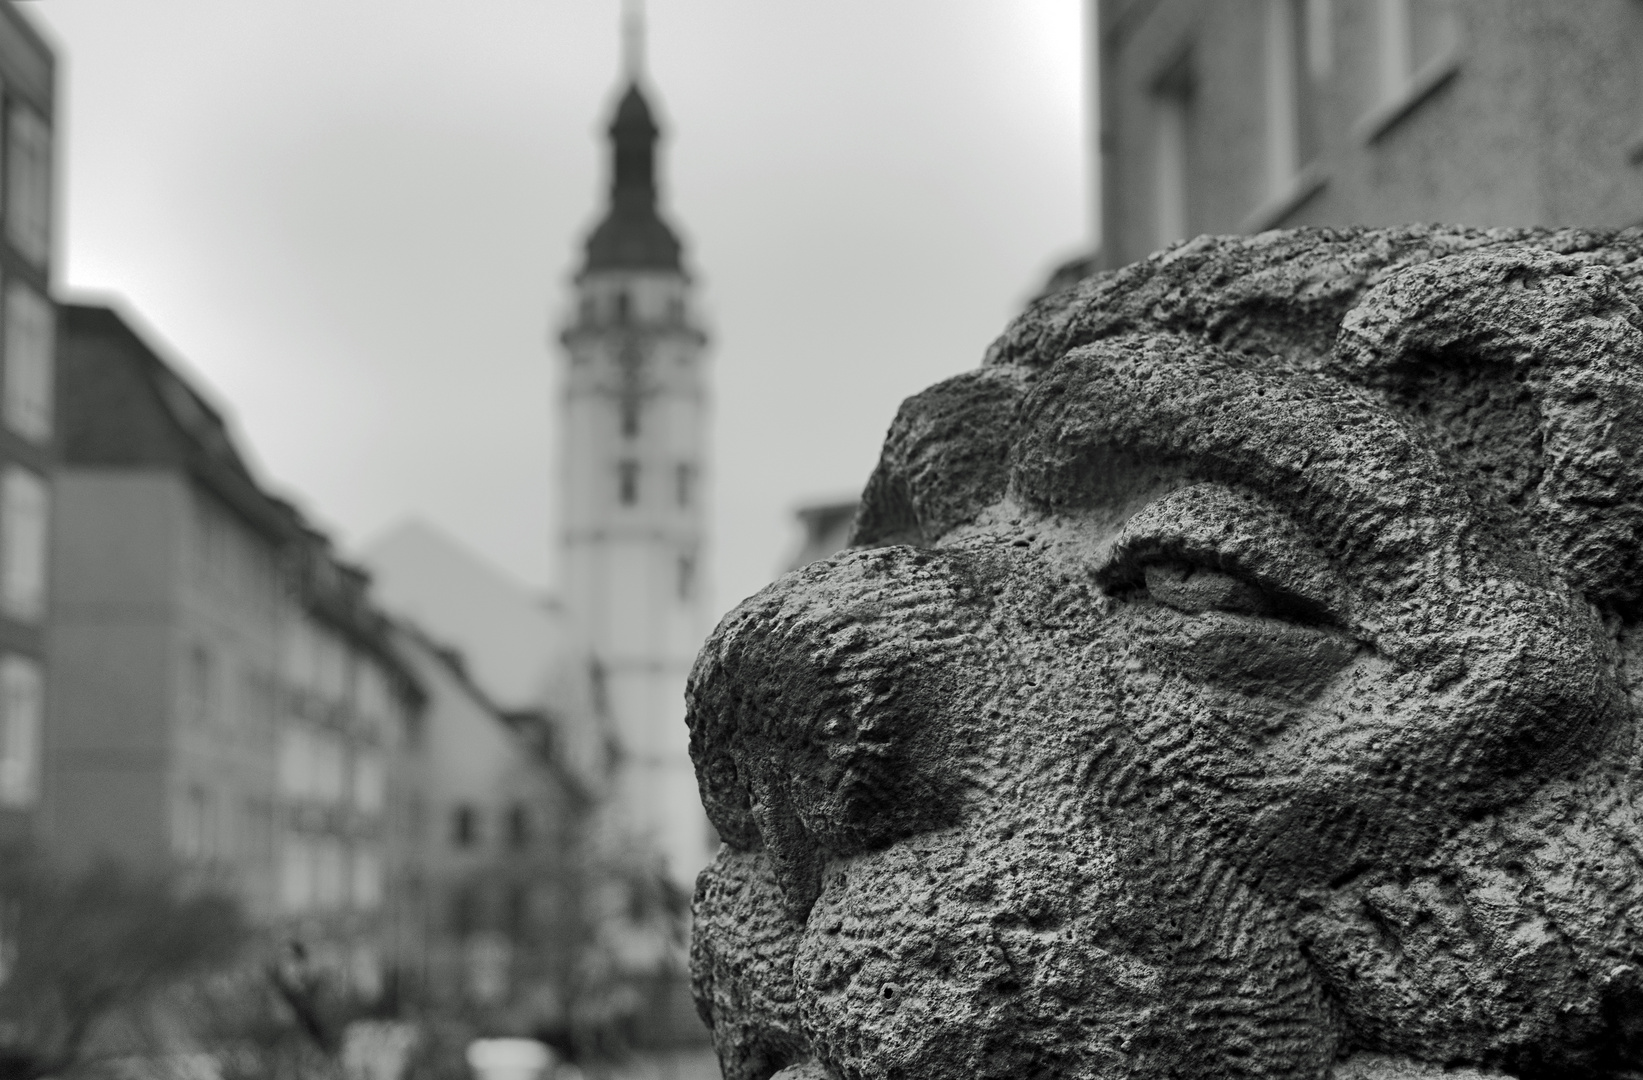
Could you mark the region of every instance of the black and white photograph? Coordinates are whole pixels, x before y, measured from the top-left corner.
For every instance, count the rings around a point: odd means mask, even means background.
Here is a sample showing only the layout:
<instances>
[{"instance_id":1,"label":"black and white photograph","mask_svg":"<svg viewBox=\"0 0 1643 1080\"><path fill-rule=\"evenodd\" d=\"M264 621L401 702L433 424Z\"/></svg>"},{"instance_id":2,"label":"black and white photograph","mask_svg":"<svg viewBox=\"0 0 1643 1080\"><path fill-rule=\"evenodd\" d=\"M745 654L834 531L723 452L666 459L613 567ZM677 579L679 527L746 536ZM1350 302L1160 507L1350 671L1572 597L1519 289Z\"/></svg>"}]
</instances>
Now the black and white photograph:
<instances>
[{"instance_id":1,"label":"black and white photograph","mask_svg":"<svg viewBox=\"0 0 1643 1080\"><path fill-rule=\"evenodd\" d=\"M581 0L0 0L0 1080L1643 1080L1643 3L1638 0Z\"/></svg>"}]
</instances>

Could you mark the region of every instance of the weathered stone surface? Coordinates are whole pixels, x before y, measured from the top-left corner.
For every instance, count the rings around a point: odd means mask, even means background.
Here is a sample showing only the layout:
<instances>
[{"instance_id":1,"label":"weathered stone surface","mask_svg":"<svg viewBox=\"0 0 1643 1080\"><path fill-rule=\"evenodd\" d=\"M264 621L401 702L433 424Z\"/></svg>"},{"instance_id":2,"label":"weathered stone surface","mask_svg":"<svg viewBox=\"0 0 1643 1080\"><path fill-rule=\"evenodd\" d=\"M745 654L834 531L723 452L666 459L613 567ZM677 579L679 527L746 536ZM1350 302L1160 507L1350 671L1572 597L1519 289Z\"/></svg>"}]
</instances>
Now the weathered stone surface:
<instances>
[{"instance_id":1,"label":"weathered stone surface","mask_svg":"<svg viewBox=\"0 0 1643 1080\"><path fill-rule=\"evenodd\" d=\"M702 652L688 692L692 750L708 812L728 844L698 884L692 970L728 1080L914 1078L1636 1077L1643 1074L1643 789L1638 710L1643 547L1643 235L1405 229L1205 238L1036 302L993 346L983 365L906 402L859 513L855 550L785 577L728 615Z\"/></svg>"}]
</instances>

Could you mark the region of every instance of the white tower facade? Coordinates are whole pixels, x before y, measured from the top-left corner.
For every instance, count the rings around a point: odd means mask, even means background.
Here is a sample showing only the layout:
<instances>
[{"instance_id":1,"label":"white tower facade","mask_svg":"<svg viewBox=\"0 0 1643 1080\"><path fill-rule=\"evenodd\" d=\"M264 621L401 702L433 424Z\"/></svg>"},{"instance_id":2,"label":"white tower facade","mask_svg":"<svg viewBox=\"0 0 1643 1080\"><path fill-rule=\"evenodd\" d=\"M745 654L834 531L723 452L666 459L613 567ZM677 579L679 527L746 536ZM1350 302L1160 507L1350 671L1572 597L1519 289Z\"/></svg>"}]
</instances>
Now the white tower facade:
<instances>
[{"instance_id":1,"label":"white tower facade","mask_svg":"<svg viewBox=\"0 0 1643 1080\"><path fill-rule=\"evenodd\" d=\"M654 152L659 132L637 78L631 79L609 128L612 156L610 207L587 241L572 317L563 331L561 563L568 629L593 681L592 699L617 739L613 802L618 825L659 849L673 878L687 885L710 857L714 841L703 812L688 752L683 697L686 677L707 631L706 589L708 396L704 357L706 339L694 316L692 286L676 235L658 213Z\"/></svg>"}]
</instances>

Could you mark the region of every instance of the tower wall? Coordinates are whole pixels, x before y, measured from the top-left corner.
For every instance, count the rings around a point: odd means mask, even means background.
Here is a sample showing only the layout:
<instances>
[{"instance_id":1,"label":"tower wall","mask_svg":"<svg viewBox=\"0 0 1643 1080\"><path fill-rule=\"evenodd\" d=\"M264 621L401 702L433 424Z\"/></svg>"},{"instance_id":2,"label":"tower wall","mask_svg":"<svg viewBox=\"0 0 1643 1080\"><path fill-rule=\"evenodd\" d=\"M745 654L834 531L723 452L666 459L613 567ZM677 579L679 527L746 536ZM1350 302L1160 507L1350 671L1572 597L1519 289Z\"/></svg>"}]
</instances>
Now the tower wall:
<instances>
[{"instance_id":1,"label":"tower wall","mask_svg":"<svg viewBox=\"0 0 1643 1080\"><path fill-rule=\"evenodd\" d=\"M703 357L705 337L692 320L690 280L678 269L616 268L585 271L578 279L572 321L565 331L562 389L562 590L576 644L596 682L595 693L620 744L614 798L618 815L635 834L658 845L674 878L687 883L710 856L710 832L699 801L688 752L683 700L684 683L706 630L707 460L707 397Z\"/></svg>"}]
</instances>

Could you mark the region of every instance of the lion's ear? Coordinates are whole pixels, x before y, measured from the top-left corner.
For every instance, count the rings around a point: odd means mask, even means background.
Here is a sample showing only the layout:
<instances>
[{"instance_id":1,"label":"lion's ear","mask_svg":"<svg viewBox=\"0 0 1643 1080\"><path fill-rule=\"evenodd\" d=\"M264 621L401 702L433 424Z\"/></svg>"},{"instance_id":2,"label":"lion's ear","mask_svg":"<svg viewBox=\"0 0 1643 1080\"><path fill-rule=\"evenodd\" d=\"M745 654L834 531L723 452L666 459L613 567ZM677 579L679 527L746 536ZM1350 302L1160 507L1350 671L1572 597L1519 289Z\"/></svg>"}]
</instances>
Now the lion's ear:
<instances>
[{"instance_id":1,"label":"lion's ear","mask_svg":"<svg viewBox=\"0 0 1643 1080\"><path fill-rule=\"evenodd\" d=\"M903 543L930 546L955 527L973 520L983 509L1003 496L1007 484L1009 454L1019 427L1019 404L1025 393L1026 374L1014 368L994 367L963 373L911 397L902 404L886 438L880 460L865 489L852 532L851 546L864 547Z\"/></svg>"},{"instance_id":2,"label":"lion's ear","mask_svg":"<svg viewBox=\"0 0 1643 1080\"><path fill-rule=\"evenodd\" d=\"M1459 478L1509 529L1526 531L1534 547L1571 586L1601 606L1631 611L1643 597L1643 317L1619 274L1607 265L1542 250L1515 248L1454 255L1400 270L1368 291L1343 320L1330 363L1331 373L1378 393L1449 462Z\"/></svg>"}]
</instances>

